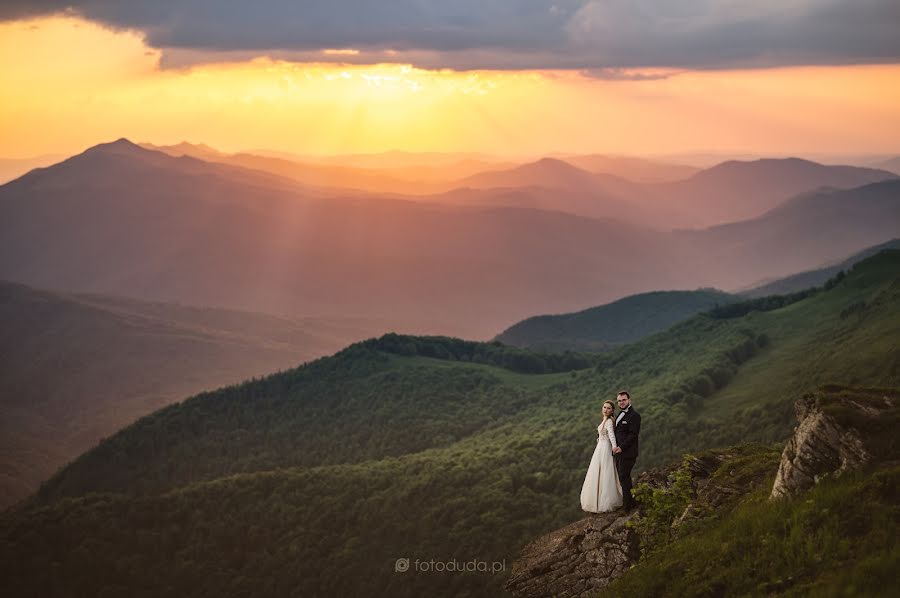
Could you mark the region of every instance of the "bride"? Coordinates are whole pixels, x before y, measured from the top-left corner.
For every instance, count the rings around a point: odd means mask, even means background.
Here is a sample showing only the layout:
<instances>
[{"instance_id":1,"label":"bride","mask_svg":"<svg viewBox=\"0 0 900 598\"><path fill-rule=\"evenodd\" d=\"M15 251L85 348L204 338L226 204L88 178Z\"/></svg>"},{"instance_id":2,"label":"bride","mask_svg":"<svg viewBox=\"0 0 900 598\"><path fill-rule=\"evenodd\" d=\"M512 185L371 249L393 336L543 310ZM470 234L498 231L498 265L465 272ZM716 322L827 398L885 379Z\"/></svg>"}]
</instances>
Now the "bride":
<instances>
[{"instance_id":1,"label":"bride","mask_svg":"<svg viewBox=\"0 0 900 598\"><path fill-rule=\"evenodd\" d=\"M598 428L598 440L582 487L580 500L582 509L588 512L604 512L611 511L623 505L623 494L620 481L616 471L612 450L617 446L615 438L613 421L614 407L612 401L604 401L602 409L603 418Z\"/></svg>"}]
</instances>

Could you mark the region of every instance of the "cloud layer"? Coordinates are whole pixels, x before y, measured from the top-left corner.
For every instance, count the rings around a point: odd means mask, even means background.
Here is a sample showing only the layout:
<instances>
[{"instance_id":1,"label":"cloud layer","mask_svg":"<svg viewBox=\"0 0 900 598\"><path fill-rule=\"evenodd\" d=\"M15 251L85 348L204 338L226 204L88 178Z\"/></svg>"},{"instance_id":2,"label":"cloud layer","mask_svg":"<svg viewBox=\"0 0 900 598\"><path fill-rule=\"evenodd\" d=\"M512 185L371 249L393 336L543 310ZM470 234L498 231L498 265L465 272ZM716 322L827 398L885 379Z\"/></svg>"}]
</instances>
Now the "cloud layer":
<instances>
[{"instance_id":1,"label":"cloud layer","mask_svg":"<svg viewBox=\"0 0 900 598\"><path fill-rule=\"evenodd\" d=\"M163 50L164 67L265 56L293 60L362 63L403 62L426 68L486 69L563 68L603 74L650 67L685 69L762 67L792 65L900 62L900 2L893 0L538 0L259 0L250 3L235 0L73 0L4 0L0 5L0 19L8 20L62 13L78 15L116 29L138 30L150 46ZM329 53L322 50L353 48L358 53Z\"/></svg>"}]
</instances>

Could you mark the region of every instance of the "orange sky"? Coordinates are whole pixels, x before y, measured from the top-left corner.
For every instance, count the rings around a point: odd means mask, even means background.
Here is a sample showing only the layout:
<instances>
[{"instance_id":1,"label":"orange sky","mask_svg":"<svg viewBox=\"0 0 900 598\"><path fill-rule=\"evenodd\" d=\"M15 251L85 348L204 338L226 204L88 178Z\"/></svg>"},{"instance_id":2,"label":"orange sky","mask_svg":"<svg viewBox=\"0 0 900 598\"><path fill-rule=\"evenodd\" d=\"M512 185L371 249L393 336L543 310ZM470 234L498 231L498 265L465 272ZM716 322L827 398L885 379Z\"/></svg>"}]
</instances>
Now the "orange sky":
<instances>
[{"instance_id":1,"label":"orange sky","mask_svg":"<svg viewBox=\"0 0 900 598\"><path fill-rule=\"evenodd\" d=\"M115 32L77 18L55 17L0 24L0 157L26 157L48 153L72 154L96 143L127 137L135 141L167 144L181 141L204 142L226 151L263 148L305 153L376 152L395 148L413 151L473 151L517 155L537 155L556 151L658 154L698 151L777 154L800 153L900 153L900 65L781 68L733 71L686 71L651 80L600 80L571 71L432 71L404 65L360 66L282 62L262 57L249 61L203 65L179 70L158 68L159 51L147 47L136 33Z\"/></svg>"}]
</instances>

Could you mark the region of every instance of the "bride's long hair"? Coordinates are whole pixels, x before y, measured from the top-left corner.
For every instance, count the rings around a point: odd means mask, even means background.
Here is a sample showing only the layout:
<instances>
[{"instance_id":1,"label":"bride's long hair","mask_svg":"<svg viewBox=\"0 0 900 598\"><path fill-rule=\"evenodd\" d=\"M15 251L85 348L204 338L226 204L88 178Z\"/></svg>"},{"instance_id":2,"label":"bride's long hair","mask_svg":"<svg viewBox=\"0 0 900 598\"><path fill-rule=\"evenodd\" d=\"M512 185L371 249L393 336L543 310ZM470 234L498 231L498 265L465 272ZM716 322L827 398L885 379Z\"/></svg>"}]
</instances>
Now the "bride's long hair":
<instances>
[{"instance_id":1,"label":"bride's long hair","mask_svg":"<svg viewBox=\"0 0 900 598\"><path fill-rule=\"evenodd\" d=\"M614 419L615 415L615 406L611 400L606 400L601 407L601 414L602 416L601 425L605 425L605 421L608 419ZM608 404L611 408L611 413L608 418L603 412L603 407Z\"/></svg>"}]
</instances>

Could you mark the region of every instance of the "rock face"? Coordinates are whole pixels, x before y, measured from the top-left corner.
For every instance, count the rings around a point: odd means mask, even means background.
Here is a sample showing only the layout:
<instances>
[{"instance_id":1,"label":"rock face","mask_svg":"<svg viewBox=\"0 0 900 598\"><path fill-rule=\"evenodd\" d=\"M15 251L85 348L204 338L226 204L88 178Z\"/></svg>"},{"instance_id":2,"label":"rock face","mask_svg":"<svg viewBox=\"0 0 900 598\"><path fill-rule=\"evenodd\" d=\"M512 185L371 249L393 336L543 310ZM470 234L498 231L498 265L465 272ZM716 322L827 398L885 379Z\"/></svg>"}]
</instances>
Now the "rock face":
<instances>
[{"instance_id":1,"label":"rock face","mask_svg":"<svg viewBox=\"0 0 900 598\"><path fill-rule=\"evenodd\" d=\"M897 400L896 391L855 390L830 385L795 402L795 410L799 424L784 449L776 479L771 492L771 498L795 495L815 485L824 475L839 475L848 470L860 467L870 461L879 450L878 444L889 415L894 412Z\"/></svg>"},{"instance_id":2,"label":"rock face","mask_svg":"<svg viewBox=\"0 0 900 598\"><path fill-rule=\"evenodd\" d=\"M639 556L639 540L635 532L626 525L636 514L635 510L626 515L620 511L607 514L597 514L575 522L538 539L527 546L513 567L505 588L519 597L571 596L582 596L592 594L605 587L635 562Z\"/></svg>"}]
</instances>

